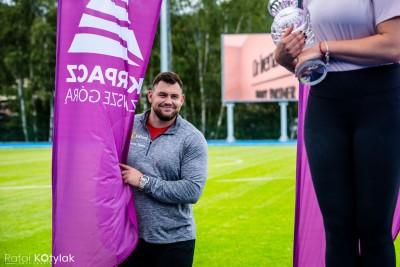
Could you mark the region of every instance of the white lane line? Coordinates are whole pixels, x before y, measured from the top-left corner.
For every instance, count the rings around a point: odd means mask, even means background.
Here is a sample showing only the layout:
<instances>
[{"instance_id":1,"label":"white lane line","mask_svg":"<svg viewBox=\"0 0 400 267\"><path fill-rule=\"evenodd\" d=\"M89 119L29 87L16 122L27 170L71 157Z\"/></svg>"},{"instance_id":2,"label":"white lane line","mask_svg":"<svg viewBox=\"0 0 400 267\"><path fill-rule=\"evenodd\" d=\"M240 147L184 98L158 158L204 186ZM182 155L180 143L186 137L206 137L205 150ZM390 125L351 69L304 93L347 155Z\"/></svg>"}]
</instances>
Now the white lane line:
<instances>
[{"instance_id":1,"label":"white lane line","mask_svg":"<svg viewBox=\"0 0 400 267\"><path fill-rule=\"evenodd\" d=\"M31 189L35 189L50 188L53 186L49 185L33 185L31 186L0 186L0 190L16 190Z\"/></svg>"},{"instance_id":2,"label":"white lane line","mask_svg":"<svg viewBox=\"0 0 400 267\"><path fill-rule=\"evenodd\" d=\"M295 178L293 177L281 177L277 178L269 177L256 177L254 178L242 178L224 179L216 180L216 182L227 182L225 183L232 182L246 182L263 181L282 180L291 180Z\"/></svg>"}]
</instances>

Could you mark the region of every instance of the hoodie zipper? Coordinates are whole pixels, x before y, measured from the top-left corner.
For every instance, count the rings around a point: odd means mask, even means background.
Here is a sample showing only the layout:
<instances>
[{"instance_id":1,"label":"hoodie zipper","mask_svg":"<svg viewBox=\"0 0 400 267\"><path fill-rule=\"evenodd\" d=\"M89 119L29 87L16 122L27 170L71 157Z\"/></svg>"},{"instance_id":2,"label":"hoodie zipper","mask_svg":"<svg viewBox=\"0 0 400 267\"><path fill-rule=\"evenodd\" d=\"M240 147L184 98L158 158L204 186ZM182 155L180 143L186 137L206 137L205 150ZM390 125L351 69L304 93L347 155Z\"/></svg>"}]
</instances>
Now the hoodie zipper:
<instances>
[{"instance_id":1,"label":"hoodie zipper","mask_svg":"<svg viewBox=\"0 0 400 267\"><path fill-rule=\"evenodd\" d=\"M165 134L166 132L164 132L155 137L153 141L152 139L151 141L151 136L150 132L146 126L146 124L142 122L141 122L143 126L147 133L150 140L150 142L146 152L146 156L148 156L148 155L150 148L151 145L155 139L156 139L160 136ZM167 132L168 130L169 130L168 128Z\"/></svg>"},{"instance_id":2,"label":"hoodie zipper","mask_svg":"<svg viewBox=\"0 0 400 267\"><path fill-rule=\"evenodd\" d=\"M151 138L151 136L150 132L146 126L147 125L144 125L144 129L145 129L148 135L150 142L147 149L146 154L147 157L150 149L150 147L153 141Z\"/></svg>"},{"instance_id":3,"label":"hoodie zipper","mask_svg":"<svg viewBox=\"0 0 400 267\"><path fill-rule=\"evenodd\" d=\"M160 137L158 136L165 135L166 132L162 133L158 135L152 140L151 141L151 136L148 129L147 130L147 126L146 129L150 137L150 142L148 148L146 152L146 155L147 157L150 149L151 144L158 138Z\"/></svg>"},{"instance_id":4,"label":"hoodie zipper","mask_svg":"<svg viewBox=\"0 0 400 267\"><path fill-rule=\"evenodd\" d=\"M146 155L147 157L150 149L150 147L152 143L152 139L149 144L148 148L146 152ZM151 137L150 136L150 138L151 138Z\"/></svg>"}]
</instances>

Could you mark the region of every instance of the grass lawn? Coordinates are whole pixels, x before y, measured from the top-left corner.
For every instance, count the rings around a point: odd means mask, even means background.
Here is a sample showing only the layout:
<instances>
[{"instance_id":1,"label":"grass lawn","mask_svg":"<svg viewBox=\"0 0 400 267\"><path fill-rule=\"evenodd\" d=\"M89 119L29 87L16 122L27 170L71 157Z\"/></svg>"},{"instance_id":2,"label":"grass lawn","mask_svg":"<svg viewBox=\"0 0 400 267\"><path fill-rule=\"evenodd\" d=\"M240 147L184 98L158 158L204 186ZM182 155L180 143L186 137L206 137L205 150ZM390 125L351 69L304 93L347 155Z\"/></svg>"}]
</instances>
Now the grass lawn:
<instances>
[{"instance_id":1,"label":"grass lawn","mask_svg":"<svg viewBox=\"0 0 400 267\"><path fill-rule=\"evenodd\" d=\"M51 206L51 149L0 149L0 212L1 216L0 225L0 266L4 266L6 254L23 256L37 254L51 254L51 219L52 215Z\"/></svg>"},{"instance_id":2,"label":"grass lawn","mask_svg":"<svg viewBox=\"0 0 400 267\"><path fill-rule=\"evenodd\" d=\"M194 206L197 225L197 240L194 267L201 267L222 266L220 267L250 266L275 267L292 265L292 248L294 217L295 169L296 146L247 146L245 147L209 147L209 176L204 193L199 202ZM5 254L18 255L51 254L51 149L42 148L40 149L0 149L0 212L2 220L0 220L0 266L5 266ZM400 251L396 249L398 256Z\"/></svg>"},{"instance_id":3,"label":"grass lawn","mask_svg":"<svg viewBox=\"0 0 400 267\"><path fill-rule=\"evenodd\" d=\"M203 196L195 207L198 235L194 266L291 266L295 180L295 146L285 147L259 146L257 147L209 147L209 176Z\"/></svg>"}]
</instances>

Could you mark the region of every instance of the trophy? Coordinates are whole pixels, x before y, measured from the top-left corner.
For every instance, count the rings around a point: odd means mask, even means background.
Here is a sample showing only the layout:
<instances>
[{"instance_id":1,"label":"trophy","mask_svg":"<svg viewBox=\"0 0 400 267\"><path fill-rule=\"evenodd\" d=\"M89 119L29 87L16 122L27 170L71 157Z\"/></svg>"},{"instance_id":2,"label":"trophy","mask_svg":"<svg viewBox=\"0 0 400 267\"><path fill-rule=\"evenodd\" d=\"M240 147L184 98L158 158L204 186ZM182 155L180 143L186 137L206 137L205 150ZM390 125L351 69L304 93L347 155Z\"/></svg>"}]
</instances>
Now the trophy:
<instances>
[{"instance_id":1,"label":"trophy","mask_svg":"<svg viewBox=\"0 0 400 267\"><path fill-rule=\"evenodd\" d=\"M276 46L279 43L280 39L287 29L292 25L294 25L293 32L303 31L307 37L303 51L315 45L317 41L311 27L310 18L309 13L297 7L297 0L269 0L268 7L269 12L274 18L271 28L271 33L273 41ZM327 74L327 70L326 66L322 60L316 59L304 62L296 71L296 75L301 83L307 85L314 85L322 81Z\"/></svg>"}]
</instances>

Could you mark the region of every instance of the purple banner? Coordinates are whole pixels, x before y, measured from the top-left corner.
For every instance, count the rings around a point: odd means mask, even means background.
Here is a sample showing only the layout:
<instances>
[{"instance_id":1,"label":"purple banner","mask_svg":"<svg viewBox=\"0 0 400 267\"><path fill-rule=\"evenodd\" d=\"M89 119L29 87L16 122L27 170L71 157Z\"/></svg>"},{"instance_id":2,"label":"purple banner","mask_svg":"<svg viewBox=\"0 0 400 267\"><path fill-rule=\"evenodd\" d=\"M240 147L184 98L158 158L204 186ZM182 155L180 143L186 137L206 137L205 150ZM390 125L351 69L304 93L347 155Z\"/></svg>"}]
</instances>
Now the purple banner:
<instances>
[{"instance_id":1,"label":"purple banner","mask_svg":"<svg viewBox=\"0 0 400 267\"><path fill-rule=\"evenodd\" d=\"M53 233L52 264L59 266L115 266L121 262L132 252L138 240L137 225L130 187L123 184L118 163L126 161L134 115L158 22L161 0L86 0L82 1L66 0L58 0L57 58L53 156Z\"/></svg>"},{"instance_id":2,"label":"purple banner","mask_svg":"<svg viewBox=\"0 0 400 267\"><path fill-rule=\"evenodd\" d=\"M294 248L293 267L325 267L325 236L323 222L321 214L312 182L305 148L303 132L304 128L304 118L307 104L307 100L309 91L309 87L300 85L299 93L298 114L298 132L297 155L296 184L296 202L295 221L294 244ZM397 206L393 223L392 234L395 240L400 229L400 198L398 198Z\"/></svg>"}]
</instances>

